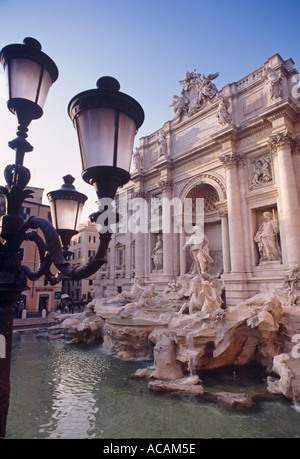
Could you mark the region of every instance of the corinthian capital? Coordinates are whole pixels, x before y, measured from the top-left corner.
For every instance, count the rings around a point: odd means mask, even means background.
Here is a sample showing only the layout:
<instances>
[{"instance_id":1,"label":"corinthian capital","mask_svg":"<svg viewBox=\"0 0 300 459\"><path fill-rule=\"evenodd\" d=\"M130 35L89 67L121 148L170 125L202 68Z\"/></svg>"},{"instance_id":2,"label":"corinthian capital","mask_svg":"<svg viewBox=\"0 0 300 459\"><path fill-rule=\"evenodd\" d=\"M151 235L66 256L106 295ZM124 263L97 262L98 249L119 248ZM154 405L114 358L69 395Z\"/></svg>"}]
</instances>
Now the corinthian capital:
<instances>
[{"instance_id":1,"label":"corinthian capital","mask_svg":"<svg viewBox=\"0 0 300 459\"><path fill-rule=\"evenodd\" d=\"M132 199L137 198L141 198L145 200L147 200L148 196L146 192L141 190L137 191L134 191L131 196Z\"/></svg>"},{"instance_id":2,"label":"corinthian capital","mask_svg":"<svg viewBox=\"0 0 300 459\"><path fill-rule=\"evenodd\" d=\"M242 157L241 155L234 152L229 152L231 153L224 154L220 156L219 157L220 160L226 168L234 166L238 166L240 164Z\"/></svg>"},{"instance_id":3,"label":"corinthian capital","mask_svg":"<svg viewBox=\"0 0 300 459\"><path fill-rule=\"evenodd\" d=\"M285 129L285 130L269 137L268 145L273 152L277 153L278 149L278 148L288 145L293 148L295 140L292 136L288 129Z\"/></svg>"},{"instance_id":4,"label":"corinthian capital","mask_svg":"<svg viewBox=\"0 0 300 459\"><path fill-rule=\"evenodd\" d=\"M158 186L163 190L170 189L172 189L173 185L173 181L171 180L163 179L165 180L162 180L158 182Z\"/></svg>"}]
</instances>

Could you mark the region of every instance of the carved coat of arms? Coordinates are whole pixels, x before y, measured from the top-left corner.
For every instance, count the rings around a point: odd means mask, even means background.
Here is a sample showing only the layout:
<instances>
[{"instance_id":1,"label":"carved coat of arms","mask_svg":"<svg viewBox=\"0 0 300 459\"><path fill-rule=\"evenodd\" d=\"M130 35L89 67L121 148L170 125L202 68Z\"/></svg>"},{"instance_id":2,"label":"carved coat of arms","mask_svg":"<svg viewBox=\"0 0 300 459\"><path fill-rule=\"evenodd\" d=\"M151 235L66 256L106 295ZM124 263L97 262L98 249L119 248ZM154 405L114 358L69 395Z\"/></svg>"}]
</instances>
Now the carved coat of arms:
<instances>
[{"instance_id":1,"label":"carved coat of arms","mask_svg":"<svg viewBox=\"0 0 300 459\"><path fill-rule=\"evenodd\" d=\"M202 109L207 102L213 102L218 91L215 85L212 81L219 76L219 73L209 74L207 77L203 74L198 74L195 69L193 72L186 72L184 80L179 82L182 86L181 96L173 95L173 102L170 106L174 107L175 117L175 121L180 121L183 115L186 114L190 116Z\"/></svg>"}]
</instances>

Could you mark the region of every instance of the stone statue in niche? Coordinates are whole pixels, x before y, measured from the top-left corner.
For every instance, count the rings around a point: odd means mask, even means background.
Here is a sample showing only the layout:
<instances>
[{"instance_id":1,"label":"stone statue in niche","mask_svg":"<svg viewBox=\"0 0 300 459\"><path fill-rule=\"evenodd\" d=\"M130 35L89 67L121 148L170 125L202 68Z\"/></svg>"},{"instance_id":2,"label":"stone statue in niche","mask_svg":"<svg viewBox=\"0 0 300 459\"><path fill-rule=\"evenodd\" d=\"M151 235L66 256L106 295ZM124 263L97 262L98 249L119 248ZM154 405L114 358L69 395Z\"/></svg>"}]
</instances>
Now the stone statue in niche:
<instances>
[{"instance_id":1,"label":"stone statue in niche","mask_svg":"<svg viewBox=\"0 0 300 459\"><path fill-rule=\"evenodd\" d=\"M268 88L269 96L270 100L272 100L281 97L282 91L282 78L280 72L274 70L269 67L266 70L266 76Z\"/></svg>"},{"instance_id":2,"label":"stone statue in niche","mask_svg":"<svg viewBox=\"0 0 300 459\"><path fill-rule=\"evenodd\" d=\"M229 107L230 107L230 103L228 99L220 93L219 92L216 96L219 104L217 114L218 123L222 126L228 124L232 122L231 116L228 111Z\"/></svg>"},{"instance_id":3,"label":"stone statue in niche","mask_svg":"<svg viewBox=\"0 0 300 459\"><path fill-rule=\"evenodd\" d=\"M272 182L273 177L272 176L271 158L270 155L265 155L258 158L252 160L250 165L251 169L250 182L250 187L253 188Z\"/></svg>"},{"instance_id":4,"label":"stone statue in niche","mask_svg":"<svg viewBox=\"0 0 300 459\"><path fill-rule=\"evenodd\" d=\"M163 246L162 235L158 234L156 243L151 255L151 258L153 262L154 266L153 272L158 272L162 271L163 267Z\"/></svg>"},{"instance_id":5,"label":"stone statue in niche","mask_svg":"<svg viewBox=\"0 0 300 459\"><path fill-rule=\"evenodd\" d=\"M178 82L183 85L181 92L181 96L173 96L173 101L171 105L174 107L175 116L174 121L177 122L181 121L183 115L186 114L190 116L198 112L204 106L207 101L212 102L218 91L216 87L211 81L218 77L219 73L209 74L207 77L203 74L198 74L195 69L193 72L186 71L184 80Z\"/></svg>"},{"instance_id":6,"label":"stone statue in niche","mask_svg":"<svg viewBox=\"0 0 300 459\"><path fill-rule=\"evenodd\" d=\"M277 219L275 217L275 213L273 209L273 215L269 212L264 212L263 214L265 221L258 230L255 235L254 240L257 243L260 257L259 263L266 261L276 261L281 260L281 252L280 247L278 242L278 238L279 228Z\"/></svg>"},{"instance_id":7,"label":"stone statue in niche","mask_svg":"<svg viewBox=\"0 0 300 459\"><path fill-rule=\"evenodd\" d=\"M194 260L194 264L191 270L191 274L202 274L206 272L208 267L208 263L213 263L214 260L212 258L209 254L209 242L207 237L199 226L194 226L194 232L187 241L184 246L183 250L188 246L190 246L191 254Z\"/></svg>"}]
</instances>

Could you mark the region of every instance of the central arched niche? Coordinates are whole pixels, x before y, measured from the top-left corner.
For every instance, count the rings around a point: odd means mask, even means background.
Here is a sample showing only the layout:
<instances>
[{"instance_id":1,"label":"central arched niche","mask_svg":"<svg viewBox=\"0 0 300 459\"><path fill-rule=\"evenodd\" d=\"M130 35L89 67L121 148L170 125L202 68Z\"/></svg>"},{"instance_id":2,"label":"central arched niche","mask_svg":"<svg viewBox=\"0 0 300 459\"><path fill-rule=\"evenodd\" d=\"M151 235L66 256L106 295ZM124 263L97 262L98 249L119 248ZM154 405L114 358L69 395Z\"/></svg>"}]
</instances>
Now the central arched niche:
<instances>
[{"instance_id":1,"label":"central arched niche","mask_svg":"<svg viewBox=\"0 0 300 459\"><path fill-rule=\"evenodd\" d=\"M196 225L196 198L204 198L204 231L209 241L210 254L214 261L214 263L208 266L208 273L216 275L223 268L222 247L221 221L215 204L219 201L219 195L217 190L211 185L207 183L200 183L191 188L186 195L185 198L192 198L192 209L188 209L192 214L192 224ZM187 272L189 272L192 266L193 260L189 250L186 250L186 262Z\"/></svg>"}]
</instances>

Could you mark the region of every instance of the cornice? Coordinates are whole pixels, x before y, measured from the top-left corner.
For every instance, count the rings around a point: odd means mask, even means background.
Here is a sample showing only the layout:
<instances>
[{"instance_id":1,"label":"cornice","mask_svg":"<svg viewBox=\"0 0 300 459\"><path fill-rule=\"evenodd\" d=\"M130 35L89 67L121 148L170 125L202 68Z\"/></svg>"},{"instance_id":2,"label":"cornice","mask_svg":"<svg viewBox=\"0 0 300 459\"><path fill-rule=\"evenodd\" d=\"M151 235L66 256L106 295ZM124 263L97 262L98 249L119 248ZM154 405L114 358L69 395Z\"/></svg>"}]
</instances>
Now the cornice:
<instances>
[{"instance_id":1,"label":"cornice","mask_svg":"<svg viewBox=\"0 0 300 459\"><path fill-rule=\"evenodd\" d=\"M271 123L276 120L283 117L283 118L287 119L294 124L299 114L299 108L290 98L286 98L267 108L259 113L259 117L263 120Z\"/></svg>"},{"instance_id":2,"label":"cornice","mask_svg":"<svg viewBox=\"0 0 300 459\"><path fill-rule=\"evenodd\" d=\"M251 123L247 122L247 124L240 126L238 129L237 141L239 141L263 131L272 127L272 125L268 120L264 119L257 119Z\"/></svg>"},{"instance_id":3,"label":"cornice","mask_svg":"<svg viewBox=\"0 0 300 459\"><path fill-rule=\"evenodd\" d=\"M210 137L211 141L215 142L219 144L222 144L226 142L231 141L235 142L237 138L238 132L238 128L234 125L233 124L219 131L215 134Z\"/></svg>"},{"instance_id":4,"label":"cornice","mask_svg":"<svg viewBox=\"0 0 300 459\"><path fill-rule=\"evenodd\" d=\"M257 204L261 202L265 202L268 200L273 200L275 201L278 196L278 189L273 186L268 189L265 189L263 193L262 193L260 189L247 193L245 197L247 203L250 204Z\"/></svg>"}]
</instances>

